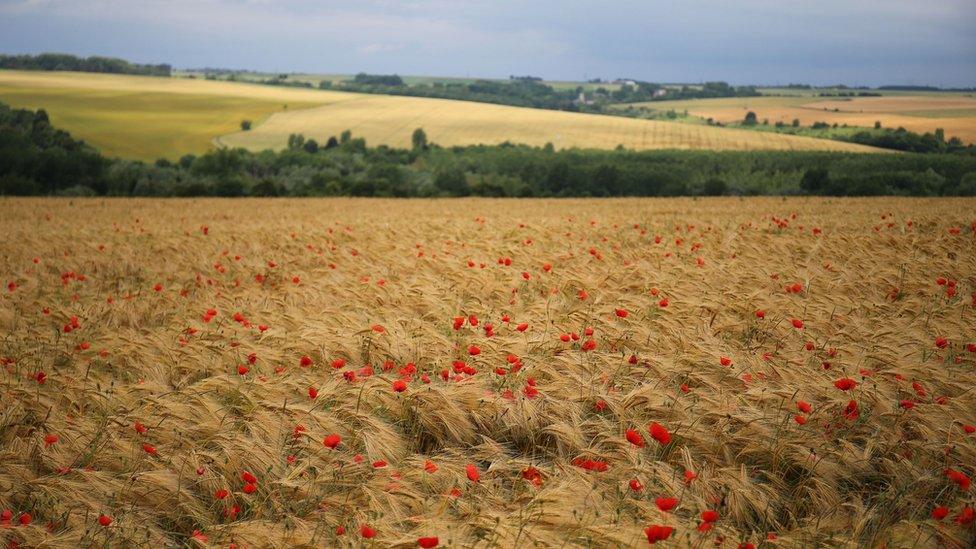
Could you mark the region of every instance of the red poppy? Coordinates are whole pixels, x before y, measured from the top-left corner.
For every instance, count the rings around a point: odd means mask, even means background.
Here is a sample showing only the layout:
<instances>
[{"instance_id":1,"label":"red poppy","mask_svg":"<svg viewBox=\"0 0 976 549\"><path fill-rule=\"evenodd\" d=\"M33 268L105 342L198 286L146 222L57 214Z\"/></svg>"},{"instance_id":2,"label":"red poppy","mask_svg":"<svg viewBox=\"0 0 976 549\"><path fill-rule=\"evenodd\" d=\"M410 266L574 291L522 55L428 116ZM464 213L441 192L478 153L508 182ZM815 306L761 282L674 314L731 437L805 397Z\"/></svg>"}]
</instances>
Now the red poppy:
<instances>
[{"instance_id":1,"label":"red poppy","mask_svg":"<svg viewBox=\"0 0 976 549\"><path fill-rule=\"evenodd\" d=\"M398 393L406 391L407 387L407 383L403 380L399 379L393 382L392 387L393 391Z\"/></svg>"},{"instance_id":2,"label":"red poppy","mask_svg":"<svg viewBox=\"0 0 976 549\"><path fill-rule=\"evenodd\" d=\"M426 549L437 547L439 544L439 538L435 536L431 536L427 537L421 537L417 539L417 543L419 547Z\"/></svg>"},{"instance_id":3,"label":"red poppy","mask_svg":"<svg viewBox=\"0 0 976 549\"><path fill-rule=\"evenodd\" d=\"M363 538L371 539L371 538L375 537L376 533L374 529L367 525L362 525L360 529L360 533Z\"/></svg>"},{"instance_id":4,"label":"red poppy","mask_svg":"<svg viewBox=\"0 0 976 549\"><path fill-rule=\"evenodd\" d=\"M98 520L99 524L103 527L107 527L112 524L113 520L112 518L104 514L101 514L98 518Z\"/></svg>"},{"instance_id":5,"label":"red poppy","mask_svg":"<svg viewBox=\"0 0 976 549\"><path fill-rule=\"evenodd\" d=\"M931 515L933 519L940 521L944 519L949 513L949 509L945 506L937 506L932 510Z\"/></svg>"},{"instance_id":6,"label":"red poppy","mask_svg":"<svg viewBox=\"0 0 976 549\"><path fill-rule=\"evenodd\" d=\"M629 486L632 491L637 492L643 491L644 487L639 480L635 478L629 481Z\"/></svg>"},{"instance_id":7,"label":"red poppy","mask_svg":"<svg viewBox=\"0 0 976 549\"><path fill-rule=\"evenodd\" d=\"M840 378L834 382L834 386L838 389L843 391L847 391L856 388L857 382L850 378Z\"/></svg>"},{"instance_id":8,"label":"red poppy","mask_svg":"<svg viewBox=\"0 0 976 549\"><path fill-rule=\"evenodd\" d=\"M476 483L480 481L480 473L475 465L471 464L467 464L465 468L466 470L466 475L469 480Z\"/></svg>"},{"instance_id":9,"label":"red poppy","mask_svg":"<svg viewBox=\"0 0 976 549\"><path fill-rule=\"evenodd\" d=\"M334 449L339 446L341 442L341 437L337 434L333 433L326 436L323 441L323 444L330 449Z\"/></svg>"},{"instance_id":10,"label":"red poppy","mask_svg":"<svg viewBox=\"0 0 976 549\"><path fill-rule=\"evenodd\" d=\"M656 505L662 512L668 512L672 510L677 506L678 502L678 498L664 497L659 497L654 500Z\"/></svg>"},{"instance_id":11,"label":"red poppy","mask_svg":"<svg viewBox=\"0 0 976 549\"><path fill-rule=\"evenodd\" d=\"M668 526L653 525L645 528L644 532L650 544L654 544L659 541L663 541L668 539L672 534L675 528Z\"/></svg>"},{"instance_id":12,"label":"red poppy","mask_svg":"<svg viewBox=\"0 0 976 549\"><path fill-rule=\"evenodd\" d=\"M808 414L812 411L812 406L808 403L802 400L797 402L797 408L801 411Z\"/></svg>"},{"instance_id":13,"label":"red poppy","mask_svg":"<svg viewBox=\"0 0 976 549\"><path fill-rule=\"evenodd\" d=\"M633 445L641 448L645 446L645 441L642 435L637 431L633 429L628 429L626 432L626 439Z\"/></svg>"},{"instance_id":14,"label":"red poppy","mask_svg":"<svg viewBox=\"0 0 976 549\"><path fill-rule=\"evenodd\" d=\"M650 426L649 429L651 436L662 445L667 445L671 440L671 435L666 428L654 421Z\"/></svg>"},{"instance_id":15,"label":"red poppy","mask_svg":"<svg viewBox=\"0 0 976 549\"><path fill-rule=\"evenodd\" d=\"M802 320L798 319L792 319L791 321L794 328L798 329L802 329L804 328L804 324Z\"/></svg>"}]
</instances>

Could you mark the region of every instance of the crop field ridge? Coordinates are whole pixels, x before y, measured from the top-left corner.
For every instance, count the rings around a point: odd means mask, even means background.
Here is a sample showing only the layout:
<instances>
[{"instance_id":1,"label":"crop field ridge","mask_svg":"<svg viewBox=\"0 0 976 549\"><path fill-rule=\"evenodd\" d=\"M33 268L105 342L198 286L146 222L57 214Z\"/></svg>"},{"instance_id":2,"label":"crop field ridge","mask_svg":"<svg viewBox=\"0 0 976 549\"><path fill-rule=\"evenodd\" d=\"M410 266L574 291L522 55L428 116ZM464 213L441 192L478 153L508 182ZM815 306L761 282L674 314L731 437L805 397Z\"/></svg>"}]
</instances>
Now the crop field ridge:
<instances>
[{"instance_id":1,"label":"crop field ridge","mask_svg":"<svg viewBox=\"0 0 976 549\"><path fill-rule=\"evenodd\" d=\"M255 151L284 148L291 133L301 133L322 143L348 129L371 145L409 147L413 130L423 127L433 142L445 146L510 142L541 146L551 142L556 148L612 149L620 145L630 149L798 150L837 151L877 153L883 150L856 144L799 136L759 133L734 129L672 123L603 115L514 107L465 101L367 94L208 80L81 73L0 70L0 101L19 108L46 109L53 124L96 146L104 155L150 161L160 158L175 160L186 154L200 154L219 146L242 147ZM252 121L250 131L239 131L242 120Z\"/></svg>"},{"instance_id":2,"label":"crop field ridge","mask_svg":"<svg viewBox=\"0 0 976 549\"><path fill-rule=\"evenodd\" d=\"M297 547L379 546L524 547L716 546L973 547L975 494L969 483L976 470L976 203L971 199L727 199L644 200L110 200L0 199L0 334L0 542L28 547Z\"/></svg>"}]
</instances>

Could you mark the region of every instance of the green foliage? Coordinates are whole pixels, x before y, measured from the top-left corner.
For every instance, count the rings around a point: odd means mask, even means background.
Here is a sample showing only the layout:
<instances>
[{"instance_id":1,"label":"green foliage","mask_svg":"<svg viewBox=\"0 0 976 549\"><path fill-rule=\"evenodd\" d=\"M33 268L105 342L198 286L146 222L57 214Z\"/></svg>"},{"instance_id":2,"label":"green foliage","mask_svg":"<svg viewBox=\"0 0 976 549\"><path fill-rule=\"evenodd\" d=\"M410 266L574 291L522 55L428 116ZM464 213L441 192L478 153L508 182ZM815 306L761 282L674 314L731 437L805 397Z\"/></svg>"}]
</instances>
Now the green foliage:
<instances>
[{"instance_id":1,"label":"green foliage","mask_svg":"<svg viewBox=\"0 0 976 549\"><path fill-rule=\"evenodd\" d=\"M414 130L411 138L412 146L414 150L426 150L428 146L427 138L426 134L422 128L418 128Z\"/></svg>"},{"instance_id":2,"label":"green foliage","mask_svg":"<svg viewBox=\"0 0 976 549\"><path fill-rule=\"evenodd\" d=\"M135 64L121 59L95 56L82 58L67 54L47 53L36 55L0 55L0 69L48 71L67 71L101 73L128 74L167 77L171 76L171 66L167 64L150 65L146 64Z\"/></svg>"},{"instance_id":3,"label":"green foliage","mask_svg":"<svg viewBox=\"0 0 976 549\"><path fill-rule=\"evenodd\" d=\"M339 141L332 137L324 148L298 134L292 135L285 151L252 153L242 149L219 149L197 157L189 154L176 162L146 163L105 159L67 134L51 127L44 111L11 110L0 105L0 194L42 194L166 196L470 196L636 196L792 194L859 195L879 194L929 196L976 194L976 157L969 148L954 150L946 141L938 154L862 154L827 152L731 152L697 151L560 150L509 144L443 148L429 144L427 150L368 147L365 141L344 131ZM912 139L894 131L884 130L900 138ZM933 134L924 141L936 141Z\"/></svg>"},{"instance_id":4,"label":"green foliage","mask_svg":"<svg viewBox=\"0 0 976 549\"><path fill-rule=\"evenodd\" d=\"M76 186L88 187L98 194L108 194L104 174L110 162L81 141L74 140L68 133L51 127L46 111L34 111L10 108L0 103L0 194L26 195L31 194L53 194L63 189Z\"/></svg>"}]
</instances>

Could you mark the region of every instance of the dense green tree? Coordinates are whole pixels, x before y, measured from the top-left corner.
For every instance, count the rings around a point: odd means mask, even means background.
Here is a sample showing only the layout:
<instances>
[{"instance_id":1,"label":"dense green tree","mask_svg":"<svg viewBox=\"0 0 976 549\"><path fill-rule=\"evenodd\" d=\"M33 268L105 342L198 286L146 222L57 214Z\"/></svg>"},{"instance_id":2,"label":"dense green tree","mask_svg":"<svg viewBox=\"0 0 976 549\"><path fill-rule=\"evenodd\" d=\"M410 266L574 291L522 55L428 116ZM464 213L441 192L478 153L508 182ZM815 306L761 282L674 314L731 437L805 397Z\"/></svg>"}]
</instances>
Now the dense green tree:
<instances>
[{"instance_id":1,"label":"dense green tree","mask_svg":"<svg viewBox=\"0 0 976 549\"><path fill-rule=\"evenodd\" d=\"M426 150L428 146L426 134L422 128L418 128L414 130L411 138L412 146L413 150Z\"/></svg>"}]
</instances>

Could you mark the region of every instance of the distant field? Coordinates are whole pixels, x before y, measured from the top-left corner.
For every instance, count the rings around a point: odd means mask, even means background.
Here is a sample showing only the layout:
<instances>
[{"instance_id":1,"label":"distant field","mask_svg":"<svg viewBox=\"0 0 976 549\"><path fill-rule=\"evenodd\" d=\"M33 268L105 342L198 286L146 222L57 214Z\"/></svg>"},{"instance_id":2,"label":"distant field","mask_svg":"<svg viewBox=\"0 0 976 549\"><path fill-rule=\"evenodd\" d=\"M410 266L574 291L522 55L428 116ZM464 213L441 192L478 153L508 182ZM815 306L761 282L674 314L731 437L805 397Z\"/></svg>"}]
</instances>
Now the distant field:
<instances>
[{"instance_id":1,"label":"distant field","mask_svg":"<svg viewBox=\"0 0 976 549\"><path fill-rule=\"evenodd\" d=\"M799 150L827 150L870 151L874 149L825 140L676 123L435 99L368 95L354 100L306 110L276 113L260 126L248 132L236 132L219 138L218 143L255 150L284 147L290 133L301 133L320 142L349 128L357 136L365 137L368 143L402 147L409 145L411 133L418 127L424 128L430 140L440 145L463 145L500 143L506 141L539 146L550 143L559 148L612 148L620 145L632 149Z\"/></svg>"},{"instance_id":2,"label":"distant field","mask_svg":"<svg viewBox=\"0 0 976 549\"><path fill-rule=\"evenodd\" d=\"M107 155L151 161L161 157L173 159L187 153L201 153L211 148L215 136L238 129L241 120L248 119L258 123L269 115L285 109L301 109L347 98L349 94L295 89L279 89L266 86L147 77L92 74L0 71L0 100L15 107L47 110L53 124L94 145Z\"/></svg>"},{"instance_id":3,"label":"distant field","mask_svg":"<svg viewBox=\"0 0 976 549\"><path fill-rule=\"evenodd\" d=\"M557 147L613 148L619 145L633 149L800 150L877 151L867 147L826 140L713 127L435 99L373 95L191 79L174 79L82 73L55 73L0 71L0 100L17 107L47 109L54 124L95 145L106 155L148 160L164 157L174 159L185 153L203 153L216 143L252 149L283 148L290 133L303 133L306 137L324 140L347 129L375 145L408 146L413 129L423 127L432 141L442 145L492 144L508 141L540 146L551 142ZM256 125L250 132L238 131L241 119L251 119Z\"/></svg>"},{"instance_id":4,"label":"distant field","mask_svg":"<svg viewBox=\"0 0 976 549\"><path fill-rule=\"evenodd\" d=\"M780 121L788 124L797 119L806 127L818 121L831 124L872 127L877 120L885 127L893 128L902 127L919 133L930 132L943 127L947 137L958 137L968 143L976 143L976 99L970 94L953 93L908 95L900 93L876 97L836 98L815 97L808 92L806 96L790 96L664 101L638 104L649 108L663 110L687 110L691 114L725 123L740 122L748 111L754 111L760 120L768 118L771 124Z\"/></svg>"}]
</instances>

